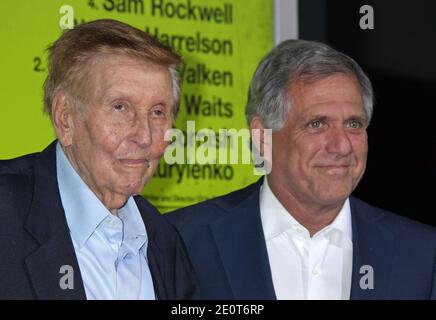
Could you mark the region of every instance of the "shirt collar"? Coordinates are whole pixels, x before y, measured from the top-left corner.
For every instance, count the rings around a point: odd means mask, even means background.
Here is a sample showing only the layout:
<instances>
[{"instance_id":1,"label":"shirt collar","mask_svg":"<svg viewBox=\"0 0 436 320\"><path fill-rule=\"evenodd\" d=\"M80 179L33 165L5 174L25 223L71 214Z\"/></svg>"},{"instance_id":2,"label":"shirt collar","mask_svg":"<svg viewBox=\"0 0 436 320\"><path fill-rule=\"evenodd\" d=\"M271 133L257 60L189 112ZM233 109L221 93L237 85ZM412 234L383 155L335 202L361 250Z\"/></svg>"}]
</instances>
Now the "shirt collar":
<instances>
[{"instance_id":1,"label":"shirt collar","mask_svg":"<svg viewBox=\"0 0 436 320\"><path fill-rule=\"evenodd\" d=\"M59 142L56 147L56 160L58 184L62 203L65 213L67 223L73 239L79 248L83 247L89 238L101 223L104 220L112 214L86 184L72 166L66 156ZM142 245L146 242L147 237L145 227L140 214L133 197L129 197L128 201L118 212L119 217L123 220L124 228L124 239L125 237L138 239L134 242L133 248L139 250Z\"/></svg>"},{"instance_id":2,"label":"shirt collar","mask_svg":"<svg viewBox=\"0 0 436 320\"><path fill-rule=\"evenodd\" d=\"M131 252L138 253L139 251L144 245L147 246L148 240L146 229L140 213L138 208L135 202L133 197L129 197L128 201L126 203L122 208L118 210L118 214L119 218L123 221L124 229L124 242Z\"/></svg>"},{"instance_id":3,"label":"shirt collar","mask_svg":"<svg viewBox=\"0 0 436 320\"><path fill-rule=\"evenodd\" d=\"M262 187L261 188L259 201L260 207L262 225L264 230L265 239L269 240L283 233L292 228L304 228L287 210L280 202L269 187L267 176L265 176ZM352 241L352 232L351 213L349 199L347 198L339 213L332 223L320 231L335 229L340 231L345 234L350 241Z\"/></svg>"}]
</instances>

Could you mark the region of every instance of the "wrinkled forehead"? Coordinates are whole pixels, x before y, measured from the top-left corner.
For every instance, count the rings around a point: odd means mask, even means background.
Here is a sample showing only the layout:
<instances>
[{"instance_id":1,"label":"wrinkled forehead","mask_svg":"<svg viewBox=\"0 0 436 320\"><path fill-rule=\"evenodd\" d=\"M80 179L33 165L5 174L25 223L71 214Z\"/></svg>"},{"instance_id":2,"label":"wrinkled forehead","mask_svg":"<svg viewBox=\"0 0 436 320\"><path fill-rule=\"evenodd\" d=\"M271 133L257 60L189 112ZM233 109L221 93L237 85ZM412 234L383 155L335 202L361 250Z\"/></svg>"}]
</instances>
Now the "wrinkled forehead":
<instances>
[{"instance_id":1,"label":"wrinkled forehead","mask_svg":"<svg viewBox=\"0 0 436 320\"><path fill-rule=\"evenodd\" d=\"M96 99L99 100L108 94L140 95L146 93L149 86L158 84L162 92L167 92L171 95L172 84L171 77L168 68L139 58L129 56L112 54L102 54L92 57L88 62L86 68L86 75L83 79L80 92L82 100L89 101Z\"/></svg>"},{"instance_id":2,"label":"wrinkled forehead","mask_svg":"<svg viewBox=\"0 0 436 320\"><path fill-rule=\"evenodd\" d=\"M356 116L365 116L363 96L361 89L357 80L354 76L346 74L335 74L329 76L314 80L307 81L306 79L298 80L289 85L287 94L291 104L289 115L296 116L304 116L312 114L324 113L333 115L336 114L352 114Z\"/></svg>"}]
</instances>

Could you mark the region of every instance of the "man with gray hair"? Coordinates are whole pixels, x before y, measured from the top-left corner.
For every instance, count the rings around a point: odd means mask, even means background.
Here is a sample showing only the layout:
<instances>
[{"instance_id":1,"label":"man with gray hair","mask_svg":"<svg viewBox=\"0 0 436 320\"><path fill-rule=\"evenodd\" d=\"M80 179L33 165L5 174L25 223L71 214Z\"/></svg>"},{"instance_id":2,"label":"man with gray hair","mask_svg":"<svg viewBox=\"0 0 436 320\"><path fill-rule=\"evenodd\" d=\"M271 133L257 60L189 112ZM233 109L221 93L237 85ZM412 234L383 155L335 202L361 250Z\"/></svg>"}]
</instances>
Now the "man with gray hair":
<instances>
[{"instance_id":1,"label":"man with gray hair","mask_svg":"<svg viewBox=\"0 0 436 320\"><path fill-rule=\"evenodd\" d=\"M168 216L181 233L198 276L202 297L208 299L428 299L436 297L436 234L435 229L371 206L351 195L364 174L368 150L366 130L370 122L373 108L373 90L369 79L354 60L322 43L299 40L287 40L275 47L261 62L256 71L249 90L246 114L251 129L272 129L272 144L263 135L251 135L255 147L263 153L265 162L271 165L271 172L258 182L243 189L175 212Z\"/></svg>"},{"instance_id":2,"label":"man with gray hair","mask_svg":"<svg viewBox=\"0 0 436 320\"><path fill-rule=\"evenodd\" d=\"M85 23L65 32L49 49L49 71L44 87L45 112L50 116L57 139L42 152L0 162L0 299L88 299L97 300L128 299L152 300L157 299L194 299L197 288L190 263L179 235L152 205L138 195L152 175L168 143L164 138L165 132L172 127L179 103L179 78L176 71L181 59L177 54L144 32L124 23L106 19Z\"/></svg>"}]
</instances>

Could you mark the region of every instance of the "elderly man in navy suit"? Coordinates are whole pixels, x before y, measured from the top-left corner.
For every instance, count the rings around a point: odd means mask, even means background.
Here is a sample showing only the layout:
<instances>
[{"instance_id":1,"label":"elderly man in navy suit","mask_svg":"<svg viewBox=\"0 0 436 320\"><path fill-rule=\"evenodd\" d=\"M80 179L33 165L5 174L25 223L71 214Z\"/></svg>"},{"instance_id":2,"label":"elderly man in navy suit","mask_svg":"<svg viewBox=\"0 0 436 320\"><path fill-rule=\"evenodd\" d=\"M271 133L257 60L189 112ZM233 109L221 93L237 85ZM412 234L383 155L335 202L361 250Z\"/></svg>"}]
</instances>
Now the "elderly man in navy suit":
<instances>
[{"instance_id":1,"label":"elderly man in navy suit","mask_svg":"<svg viewBox=\"0 0 436 320\"><path fill-rule=\"evenodd\" d=\"M366 130L373 112L373 90L369 79L354 60L324 44L300 40L288 40L278 45L260 63L250 86L246 114L251 129L272 129L272 144L262 135L252 135L253 144L264 153L266 163L271 165L271 172L258 182L243 189L178 211L168 215L183 237L199 279L201 297L207 299L431 299L436 297L436 234L435 229L369 205L351 195L364 173L368 151Z\"/></svg>"},{"instance_id":2,"label":"elderly man in navy suit","mask_svg":"<svg viewBox=\"0 0 436 320\"><path fill-rule=\"evenodd\" d=\"M179 80L176 69L180 62L179 56L147 34L126 24L112 20L97 20L77 27L64 33L49 49L49 72L45 84L45 111L50 116L58 139L40 153L0 162L0 299L190 299L195 297L197 287L190 263L181 240L174 228L162 217L152 205L138 195L153 173L168 143L164 139L165 131L171 128L178 109L179 95Z\"/></svg>"}]
</instances>

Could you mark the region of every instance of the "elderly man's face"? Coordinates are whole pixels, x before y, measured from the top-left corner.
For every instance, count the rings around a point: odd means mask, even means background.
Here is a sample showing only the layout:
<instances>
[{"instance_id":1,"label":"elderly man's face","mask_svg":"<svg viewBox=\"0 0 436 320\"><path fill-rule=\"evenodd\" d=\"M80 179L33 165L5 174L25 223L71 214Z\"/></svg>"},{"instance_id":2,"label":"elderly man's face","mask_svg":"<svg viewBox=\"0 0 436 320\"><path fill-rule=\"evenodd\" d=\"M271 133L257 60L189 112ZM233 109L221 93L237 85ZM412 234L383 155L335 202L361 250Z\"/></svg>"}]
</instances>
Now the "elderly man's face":
<instances>
[{"instance_id":1,"label":"elderly man's face","mask_svg":"<svg viewBox=\"0 0 436 320\"><path fill-rule=\"evenodd\" d=\"M166 130L172 127L173 117L173 109L172 80L167 68L146 63L136 59L113 55L95 58L91 65L92 85L92 92L88 103L83 106L83 112L73 117L73 129L71 135L71 145L67 147L67 155L82 178L95 193L105 202L112 202L111 197L122 196L127 196L140 193L144 185L152 175L168 143L164 141L164 135Z\"/></svg>"},{"instance_id":2,"label":"elderly man's face","mask_svg":"<svg viewBox=\"0 0 436 320\"><path fill-rule=\"evenodd\" d=\"M336 205L347 198L358 184L365 170L367 154L367 144L366 121L361 94L357 81L353 77L342 74L338 74L310 83L297 82L290 90L292 106L283 128L273 134L272 154L273 154L272 172L269 178L276 187L283 188L299 201L307 204L327 206Z\"/></svg>"}]
</instances>

